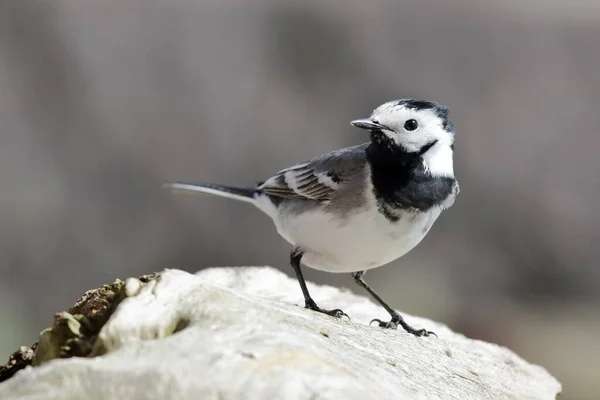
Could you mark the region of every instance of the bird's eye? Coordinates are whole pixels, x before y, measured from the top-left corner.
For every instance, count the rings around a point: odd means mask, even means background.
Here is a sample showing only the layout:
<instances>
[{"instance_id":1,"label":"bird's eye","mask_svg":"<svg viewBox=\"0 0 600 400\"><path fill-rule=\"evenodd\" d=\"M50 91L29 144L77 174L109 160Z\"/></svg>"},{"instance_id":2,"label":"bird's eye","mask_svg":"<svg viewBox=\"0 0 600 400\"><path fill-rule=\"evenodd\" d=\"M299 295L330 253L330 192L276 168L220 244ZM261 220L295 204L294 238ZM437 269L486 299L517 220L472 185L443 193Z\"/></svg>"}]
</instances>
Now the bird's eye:
<instances>
[{"instance_id":1,"label":"bird's eye","mask_svg":"<svg viewBox=\"0 0 600 400\"><path fill-rule=\"evenodd\" d=\"M413 131L417 129L418 127L418 122L414 119L410 119L404 122L404 129L407 131Z\"/></svg>"}]
</instances>

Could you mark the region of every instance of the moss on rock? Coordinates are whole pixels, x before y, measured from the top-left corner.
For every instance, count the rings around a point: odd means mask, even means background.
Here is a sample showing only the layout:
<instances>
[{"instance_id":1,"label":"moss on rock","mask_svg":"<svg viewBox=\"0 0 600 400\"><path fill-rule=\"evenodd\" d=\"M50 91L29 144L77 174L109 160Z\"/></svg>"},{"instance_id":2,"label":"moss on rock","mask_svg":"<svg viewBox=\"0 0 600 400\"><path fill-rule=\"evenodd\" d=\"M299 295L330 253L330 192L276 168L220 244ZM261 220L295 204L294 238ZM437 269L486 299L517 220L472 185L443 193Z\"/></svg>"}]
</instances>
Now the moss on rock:
<instances>
[{"instance_id":1,"label":"moss on rock","mask_svg":"<svg viewBox=\"0 0 600 400\"><path fill-rule=\"evenodd\" d=\"M124 281L118 279L111 284L85 292L72 307L65 311L56 314L53 326L41 331L39 341L30 347L24 346L10 356L9 361L4 366L0 366L0 382L9 379L18 371L29 366L37 366L56 358L85 357L91 356L92 349L100 331L117 307L127 296ZM160 273L152 273L139 278L140 282L145 283L158 277Z\"/></svg>"}]
</instances>

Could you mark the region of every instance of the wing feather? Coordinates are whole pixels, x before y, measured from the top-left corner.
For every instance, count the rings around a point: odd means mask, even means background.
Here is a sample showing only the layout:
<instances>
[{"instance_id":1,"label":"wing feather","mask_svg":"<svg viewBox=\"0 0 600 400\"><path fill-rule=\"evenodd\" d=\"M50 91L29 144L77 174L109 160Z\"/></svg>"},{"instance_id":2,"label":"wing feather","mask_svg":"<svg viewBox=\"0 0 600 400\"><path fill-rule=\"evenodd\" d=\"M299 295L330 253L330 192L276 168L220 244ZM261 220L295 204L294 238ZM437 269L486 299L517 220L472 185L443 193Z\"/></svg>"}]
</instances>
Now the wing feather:
<instances>
[{"instance_id":1,"label":"wing feather","mask_svg":"<svg viewBox=\"0 0 600 400\"><path fill-rule=\"evenodd\" d=\"M313 169L307 167L300 169L285 170L280 172L258 187L262 192L272 196L293 199L315 200L323 202L329 201L332 195L341 183L333 183L329 184L319 179L321 174L314 171Z\"/></svg>"},{"instance_id":2,"label":"wing feather","mask_svg":"<svg viewBox=\"0 0 600 400\"><path fill-rule=\"evenodd\" d=\"M341 150L324 155L311 161L298 164L280 171L260 185L257 188L267 195L281 198L318 201L324 203L328 203L339 188L356 175L359 170L365 166L364 146L354 146L356 147Z\"/></svg>"}]
</instances>

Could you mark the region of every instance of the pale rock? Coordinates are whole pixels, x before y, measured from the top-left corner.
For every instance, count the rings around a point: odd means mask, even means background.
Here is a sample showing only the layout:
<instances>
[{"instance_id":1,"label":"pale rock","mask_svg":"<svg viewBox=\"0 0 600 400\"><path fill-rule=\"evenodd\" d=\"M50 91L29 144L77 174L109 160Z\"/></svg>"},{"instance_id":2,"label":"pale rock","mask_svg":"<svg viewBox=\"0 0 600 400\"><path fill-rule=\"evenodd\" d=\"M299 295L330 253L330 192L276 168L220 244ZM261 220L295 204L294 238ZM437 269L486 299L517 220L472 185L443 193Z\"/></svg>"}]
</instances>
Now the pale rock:
<instances>
[{"instance_id":1,"label":"pale rock","mask_svg":"<svg viewBox=\"0 0 600 400\"><path fill-rule=\"evenodd\" d=\"M122 302L102 330L94 351L97 357L54 360L35 368L27 368L0 385L0 399L9 400L125 400L282 399L461 399L555 399L562 386L541 367L528 363L506 348L466 338L437 323L425 319L404 315L411 325L435 331L439 337L418 338L401 330L395 331L367 326L370 319L386 317L384 310L366 298L328 286L309 285L312 295L322 307L342 308L353 320L337 319L313 312L296 305L304 303L297 282L275 269L264 267L210 268L194 275L178 270L165 270L159 279L142 285L131 281L127 283L130 296Z\"/></svg>"}]
</instances>

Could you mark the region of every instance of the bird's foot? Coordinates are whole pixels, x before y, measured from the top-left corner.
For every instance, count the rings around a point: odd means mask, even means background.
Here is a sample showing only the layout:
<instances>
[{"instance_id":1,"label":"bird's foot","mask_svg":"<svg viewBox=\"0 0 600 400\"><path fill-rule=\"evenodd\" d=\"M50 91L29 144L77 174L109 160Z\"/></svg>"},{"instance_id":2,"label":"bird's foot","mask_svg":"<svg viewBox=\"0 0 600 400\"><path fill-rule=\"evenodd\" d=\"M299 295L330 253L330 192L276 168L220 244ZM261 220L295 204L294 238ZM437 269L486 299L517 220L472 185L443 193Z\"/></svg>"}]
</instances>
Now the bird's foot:
<instances>
[{"instance_id":1,"label":"bird's foot","mask_svg":"<svg viewBox=\"0 0 600 400\"><path fill-rule=\"evenodd\" d=\"M377 322L380 327L386 329L392 329L396 330L400 325L407 332L419 337L423 336L427 337L431 335L437 336L434 332L423 329L416 329L414 328L404 321L403 317L399 314L395 313L392 317L391 321L386 322L378 319L374 319L369 323Z\"/></svg>"},{"instance_id":2,"label":"bird's foot","mask_svg":"<svg viewBox=\"0 0 600 400\"><path fill-rule=\"evenodd\" d=\"M305 308L321 313L338 318L346 317L349 321L350 320L349 316L340 309L327 310L319 308L317 305L313 300L309 298L305 303Z\"/></svg>"}]
</instances>

